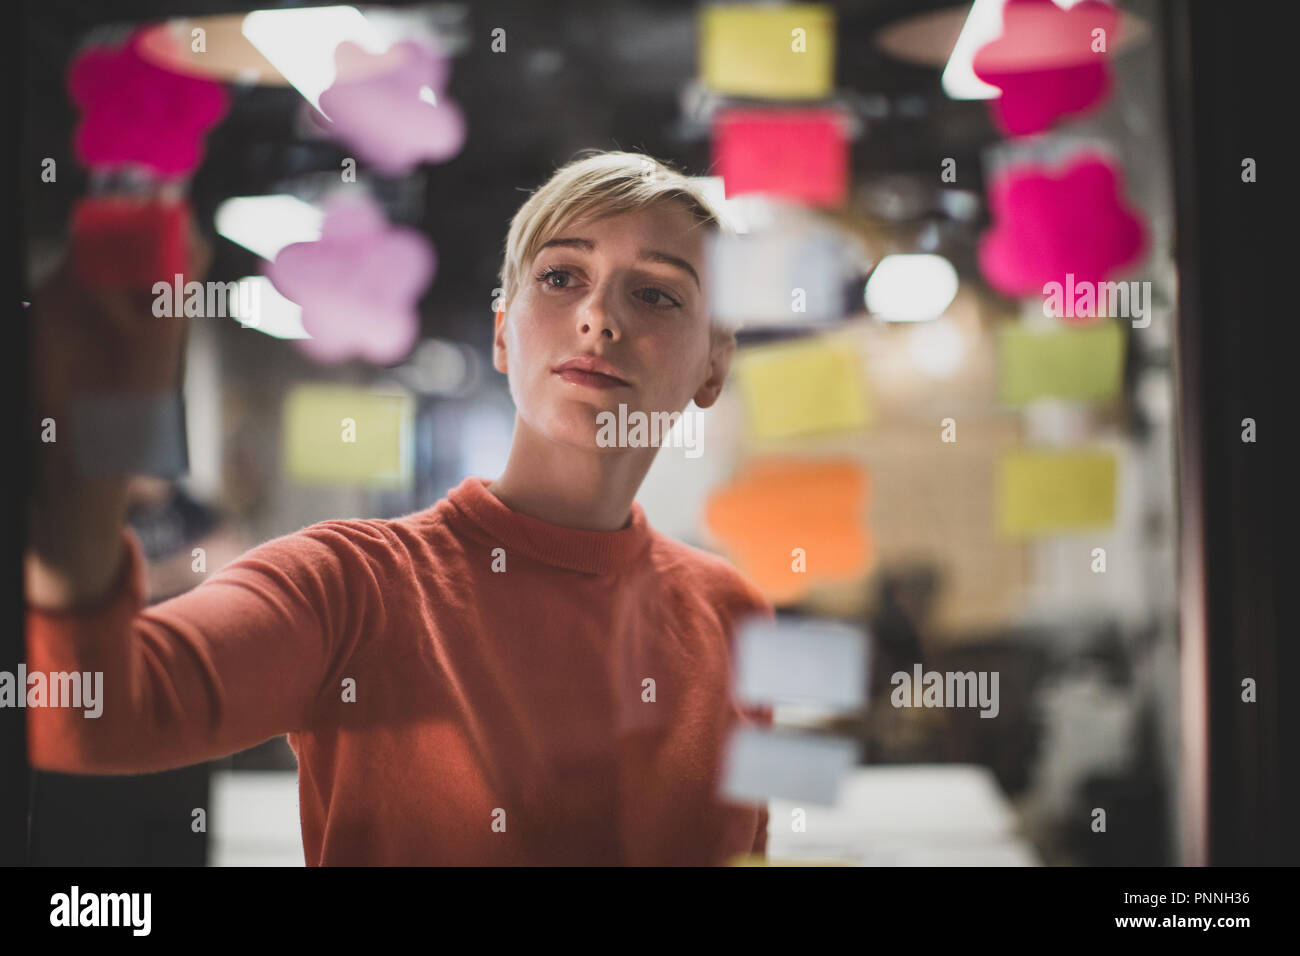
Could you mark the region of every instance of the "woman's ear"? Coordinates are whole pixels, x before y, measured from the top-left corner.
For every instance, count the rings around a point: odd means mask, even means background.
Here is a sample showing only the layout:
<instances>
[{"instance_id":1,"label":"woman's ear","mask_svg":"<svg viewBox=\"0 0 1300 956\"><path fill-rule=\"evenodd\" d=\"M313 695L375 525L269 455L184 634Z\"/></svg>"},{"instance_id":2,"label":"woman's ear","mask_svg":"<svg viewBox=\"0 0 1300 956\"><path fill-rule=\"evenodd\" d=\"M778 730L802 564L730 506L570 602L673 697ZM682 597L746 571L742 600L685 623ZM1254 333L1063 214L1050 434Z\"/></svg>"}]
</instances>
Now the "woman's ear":
<instances>
[{"instance_id":1,"label":"woman's ear","mask_svg":"<svg viewBox=\"0 0 1300 956\"><path fill-rule=\"evenodd\" d=\"M504 309L498 309L495 314L494 324L493 361L494 368L499 372L508 374L507 357L505 339L505 313Z\"/></svg>"},{"instance_id":2,"label":"woman's ear","mask_svg":"<svg viewBox=\"0 0 1300 956\"><path fill-rule=\"evenodd\" d=\"M710 335L711 344L710 355L709 376L693 396L696 406L702 409L712 406L717 400L723 388L737 344L734 332L711 330Z\"/></svg>"}]
</instances>

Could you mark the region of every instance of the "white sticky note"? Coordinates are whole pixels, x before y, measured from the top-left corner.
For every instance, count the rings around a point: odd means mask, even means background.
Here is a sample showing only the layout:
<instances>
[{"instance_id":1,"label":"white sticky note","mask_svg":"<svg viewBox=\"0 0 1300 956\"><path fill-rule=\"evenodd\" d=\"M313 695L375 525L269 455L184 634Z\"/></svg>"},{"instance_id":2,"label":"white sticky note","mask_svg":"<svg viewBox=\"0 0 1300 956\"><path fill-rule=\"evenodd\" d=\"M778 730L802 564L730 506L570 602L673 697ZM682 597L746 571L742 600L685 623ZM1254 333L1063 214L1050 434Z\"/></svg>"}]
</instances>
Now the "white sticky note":
<instances>
[{"instance_id":1,"label":"white sticky note","mask_svg":"<svg viewBox=\"0 0 1300 956\"><path fill-rule=\"evenodd\" d=\"M835 708L853 709L863 705L867 683L867 644L864 633L854 628L833 622L793 622L779 618L775 623L760 619L747 621L738 632L736 647L736 694L742 701L756 703L781 702L808 702Z\"/></svg>"},{"instance_id":2,"label":"white sticky note","mask_svg":"<svg viewBox=\"0 0 1300 956\"><path fill-rule=\"evenodd\" d=\"M722 792L728 799L739 802L761 802L771 799L795 800L830 806L837 802L839 782L852 770L857 758L857 741L841 737L764 730L756 727L740 727L731 736L723 775Z\"/></svg>"},{"instance_id":3,"label":"white sticky note","mask_svg":"<svg viewBox=\"0 0 1300 956\"><path fill-rule=\"evenodd\" d=\"M735 327L793 327L832 323L847 315L845 287L852 271L853 253L841 236L829 229L807 227L732 235L711 234L707 247L711 308L716 320Z\"/></svg>"},{"instance_id":4,"label":"white sticky note","mask_svg":"<svg viewBox=\"0 0 1300 956\"><path fill-rule=\"evenodd\" d=\"M137 474L168 478L183 476L188 470L188 450L184 401L180 391L170 391L153 394L80 394L73 397L70 414L74 461L80 475L97 478Z\"/></svg>"}]
</instances>

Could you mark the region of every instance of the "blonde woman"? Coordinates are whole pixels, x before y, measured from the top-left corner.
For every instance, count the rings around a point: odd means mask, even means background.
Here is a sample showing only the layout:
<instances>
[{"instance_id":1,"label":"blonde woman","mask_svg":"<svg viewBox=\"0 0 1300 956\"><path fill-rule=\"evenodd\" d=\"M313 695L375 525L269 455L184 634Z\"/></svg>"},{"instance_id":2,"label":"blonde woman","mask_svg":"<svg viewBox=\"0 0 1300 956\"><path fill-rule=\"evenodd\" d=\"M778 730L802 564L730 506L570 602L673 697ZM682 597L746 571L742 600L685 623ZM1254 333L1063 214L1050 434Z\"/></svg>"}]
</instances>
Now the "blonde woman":
<instances>
[{"instance_id":1,"label":"blonde woman","mask_svg":"<svg viewBox=\"0 0 1300 956\"><path fill-rule=\"evenodd\" d=\"M773 609L726 561L657 534L634 499L658 448L605 446L596 439L602 411L676 412L717 401L735 348L734 333L711 322L703 260L706 235L722 226L686 177L640 153L597 153L565 165L521 206L508 231L493 348L494 367L506 376L518 412L508 464L495 481L471 475L426 509L394 520L330 520L260 545L182 597L144 608L141 549L123 524L123 481L78 478L57 445L43 447L26 561L29 672L103 671L105 701L97 720L68 707L28 710L30 759L36 768L85 773L149 772L217 758L285 733L298 758L303 848L307 864L447 864L702 865L765 849L766 810L723 800L717 791L727 737L737 723L769 716L741 710L730 694L731 644L740 619ZM165 390L177 381L182 329L122 300L94 300L95 322L70 305L90 294L63 287L34 315L39 408L64 410L74 389Z\"/></svg>"}]
</instances>

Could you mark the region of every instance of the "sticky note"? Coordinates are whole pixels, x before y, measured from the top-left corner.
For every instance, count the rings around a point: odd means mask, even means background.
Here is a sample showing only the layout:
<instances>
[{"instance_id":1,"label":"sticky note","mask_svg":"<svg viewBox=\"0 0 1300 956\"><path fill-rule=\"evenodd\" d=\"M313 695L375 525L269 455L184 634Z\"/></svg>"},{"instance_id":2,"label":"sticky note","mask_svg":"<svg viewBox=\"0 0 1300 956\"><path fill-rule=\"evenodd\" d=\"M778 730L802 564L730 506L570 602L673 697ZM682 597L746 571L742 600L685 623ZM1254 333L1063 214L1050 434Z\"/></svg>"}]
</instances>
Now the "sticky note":
<instances>
[{"instance_id":1,"label":"sticky note","mask_svg":"<svg viewBox=\"0 0 1300 956\"><path fill-rule=\"evenodd\" d=\"M858 347L850 341L824 338L812 338L770 344L741 350L736 359L735 375L746 409L748 428L755 439L763 440L859 429L870 422L868 399Z\"/></svg>"},{"instance_id":2,"label":"sticky note","mask_svg":"<svg viewBox=\"0 0 1300 956\"><path fill-rule=\"evenodd\" d=\"M1007 456L999 463L998 486L998 526L1002 534L1009 536L1030 536L1106 527L1113 523L1115 508L1116 462L1112 453L1101 451L1045 451L1041 452L1017 452Z\"/></svg>"},{"instance_id":3,"label":"sticky note","mask_svg":"<svg viewBox=\"0 0 1300 956\"><path fill-rule=\"evenodd\" d=\"M1098 37L1120 38L1120 12L1111 4L1096 2L1067 5L1042 3L1038 0L1009 0L1001 8L1001 33L975 49L969 65L975 77L1002 92L988 103L1001 132L1013 138L1047 131L1062 118L1090 113L1111 96L1115 85L1105 43L1098 45Z\"/></svg>"},{"instance_id":4,"label":"sticky note","mask_svg":"<svg viewBox=\"0 0 1300 956\"><path fill-rule=\"evenodd\" d=\"M150 394L86 394L76 396L71 403L70 418L75 467L85 477L102 477L138 474L166 478L182 476L188 469L184 403L179 391Z\"/></svg>"},{"instance_id":5,"label":"sticky note","mask_svg":"<svg viewBox=\"0 0 1300 956\"><path fill-rule=\"evenodd\" d=\"M743 702L812 702L834 708L853 709L863 705L867 680L867 642L863 633L854 628L828 621L795 621L779 618L774 622L758 618L743 624L736 638L736 695Z\"/></svg>"},{"instance_id":6,"label":"sticky note","mask_svg":"<svg viewBox=\"0 0 1300 956\"><path fill-rule=\"evenodd\" d=\"M393 364L407 356L419 341L419 300L436 271L437 257L431 242L418 230L390 224L381 203L363 192L341 192L328 198L319 239L286 245L265 272L278 293L301 308L301 324L308 337L295 340L298 348L316 361L331 364L355 358L380 365Z\"/></svg>"},{"instance_id":7,"label":"sticky note","mask_svg":"<svg viewBox=\"0 0 1300 956\"><path fill-rule=\"evenodd\" d=\"M71 245L73 268L79 281L94 288L107 290L150 289L156 281L172 282L175 275L190 272L187 261L192 215L187 201L150 200L113 196L92 196L79 199L74 203L71 225Z\"/></svg>"},{"instance_id":8,"label":"sticky note","mask_svg":"<svg viewBox=\"0 0 1300 956\"><path fill-rule=\"evenodd\" d=\"M119 169L126 165L146 167L160 179L189 178L203 157L204 136L226 115L232 98L224 85L206 77L186 75L159 66L143 54L147 27L135 27L122 45L92 43L83 47L68 63L67 92L81 114L72 142L78 162L90 170Z\"/></svg>"},{"instance_id":9,"label":"sticky note","mask_svg":"<svg viewBox=\"0 0 1300 956\"><path fill-rule=\"evenodd\" d=\"M770 799L800 800L828 806L836 803L840 781L850 773L857 760L857 742L848 738L740 727L730 737L723 775L722 792L725 797L736 802L760 802Z\"/></svg>"},{"instance_id":10,"label":"sticky note","mask_svg":"<svg viewBox=\"0 0 1300 956\"><path fill-rule=\"evenodd\" d=\"M711 495L705 506L705 523L737 565L775 605L794 602L819 583L848 581L862 576L868 570L871 551L865 520L868 483L866 473L857 462L846 460L803 461L796 459L771 459L753 464Z\"/></svg>"},{"instance_id":11,"label":"sticky note","mask_svg":"<svg viewBox=\"0 0 1300 956\"><path fill-rule=\"evenodd\" d=\"M1079 327L1055 327L1042 332L1019 325L1004 326L998 333L1000 394L1003 403L1015 405L1046 397L1084 401L1106 399L1118 393L1122 376L1125 342L1124 332L1116 322L1104 320L1091 325Z\"/></svg>"},{"instance_id":12,"label":"sticky note","mask_svg":"<svg viewBox=\"0 0 1300 956\"><path fill-rule=\"evenodd\" d=\"M736 328L801 328L840 322L848 312L845 289L855 267L855 253L844 237L834 230L810 225L734 235L711 233L706 243L706 268L709 278L711 314L715 320Z\"/></svg>"},{"instance_id":13,"label":"sticky note","mask_svg":"<svg viewBox=\"0 0 1300 956\"><path fill-rule=\"evenodd\" d=\"M1152 231L1143 212L1130 204L1123 168L1114 158L1087 147L1052 164L1038 161L1015 161L990 172L987 191L991 224L977 242L977 259L981 273L992 287L1007 297L1042 297L1046 284L1072 282L1076 287L1093 289L1140 259L1149 244ZM1073 314L1072 320L1091 317L1065 308Z\"/></svg>"},{"instance_id":14,"label":"sticky note","mask_svg":"<svg viewBox=\"0 0 1300 956\"><path fill-rule=\"evenodd\" d=\"M286 471L291 480L305 484L327 484L399 489L411 483L414 404L409 394L325 385L298 385L286 397L283 412L283 446Z\"/></svg>"},{"instance_id":15,"label":"sticky note","mask_svg":"<svg viewBox=\"0 0 1300 956\"><path fill-rule=\"evenodd\" d=\"M713 168L723 179L726 198L752 193L761 193L822 207L839 207L847 197L849 160L846 120L838 111L829 109L737 109L720 111L713 124Z\"/></svg>"},{"instance_id":16,"label":"sticky note","mask_svg":"<svg viewBox=\"0 0 1300 956\"><path fill-rule=\"evenodd\" d=\"M823 4L794 4L762 5L726 3L704 5L699 15L699 72L705 84L719 93L765 99L821 99L833 89L835 42L833 9Z\"/></svg>"}]
</instances>

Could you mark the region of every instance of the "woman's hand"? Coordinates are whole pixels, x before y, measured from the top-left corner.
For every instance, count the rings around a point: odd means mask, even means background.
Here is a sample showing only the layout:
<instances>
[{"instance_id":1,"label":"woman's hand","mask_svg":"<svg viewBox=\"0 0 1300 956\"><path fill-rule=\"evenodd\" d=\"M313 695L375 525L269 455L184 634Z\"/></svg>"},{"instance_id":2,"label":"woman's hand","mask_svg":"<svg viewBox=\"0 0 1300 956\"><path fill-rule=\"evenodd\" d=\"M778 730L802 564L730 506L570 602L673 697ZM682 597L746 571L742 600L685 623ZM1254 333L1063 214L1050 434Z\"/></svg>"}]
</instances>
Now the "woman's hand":
<instances>
[{"instance_id":1,"label":"woman's hand","mask_svg":"<svg viewBox=\"0 0 1300 956\"><path fill-rule=\"evenodd\" d=\"M33 409L39 419L50 417L61 427L74 397L81 394L114 393L166 393L179 387L183 377L184 347L187 323L177 302L178 316L154 316L155 295L150 290L114 291L90 288L77 281L70 256L65 255L58 268L38 289L28 311L31 324ZM211 260L211 247L194 231L185 281L202 281Z\"/></svg>"},{"instance_id":2,"label":"woman's hand","mask_svg":"<svg viewBox=\"0 0 1300 956\"><path fill-rule=\"evenodd\" d=\"M94 478L79 474L74 464L71 412L78 398L104 394L172 394L179 390L183 377L186 319L182 316L154 316L152 291L115 292L86 287L77 280L68 255L38 289L27 312L31 327L31 401L34 465L31 475L31 510L25 567L28 602L45 608L66 608L96 600L110 590L120 569L126 505L126 475ZM201 281L211 261L211 247L196 233L192 233L187 281Z\"/></svg>"}]
</instances>

